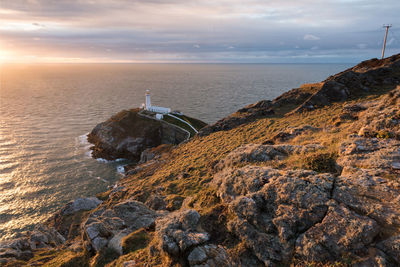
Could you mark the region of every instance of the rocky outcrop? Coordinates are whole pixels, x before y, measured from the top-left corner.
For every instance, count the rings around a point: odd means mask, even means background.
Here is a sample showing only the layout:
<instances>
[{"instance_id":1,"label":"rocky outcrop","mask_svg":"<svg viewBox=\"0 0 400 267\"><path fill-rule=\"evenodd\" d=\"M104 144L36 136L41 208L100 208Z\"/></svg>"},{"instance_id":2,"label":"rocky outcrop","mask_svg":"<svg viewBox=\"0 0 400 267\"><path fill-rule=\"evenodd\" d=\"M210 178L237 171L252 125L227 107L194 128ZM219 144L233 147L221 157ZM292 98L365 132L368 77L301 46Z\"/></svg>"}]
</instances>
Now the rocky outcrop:
<instances>
[{"instance_id":1,"label":"rocky outcrop","mask_svg":"<svg viewBox=\"0 0 400 267\"><path fill-rule=\"evenodd\" d=\"M157 216L155 212L151 210L141 203L136 201L131 201L129 200L116 205L111 209L102 208L92 213L86 221L82 225L83 239L88 241L87 245L89 249L93 249L97 252L107 246L122 255L122 239L138 229L151 227L154 223Z\"/></svg>"},{"instance_id":2,"label":"rocky outcrop","mask_svg":"<svg viewBox=\"0 0 400 267\"><path fill-rule=\"evenodd\" d=\"M231 172L225 172L225 179L216 175L215 182L218 186L218 194L224 202L228 204L234 216L228 222L228 230L247 245L259 261L269 266L279 262L289 262L294 251L294 245L298 236L306 231L325 217L331 197L334 181L334 176L327 174L318 174L311 171L282 171L266 167L248 166L239 169L234 178L231 176Z\"/></svg>"},{"instance_id":3,"label":"rocky outcrop","mask_svg":"<svg viewBox=\"0 0 400 267\"><path fill-rule=\"evenodd\" d=\"M368 217L360 215L350 210L345 206L334 203L330 206L328 211L321 223L316 224L303 234L299 236L296 242L296 254L297 258L304 259L310 261L334 261L341 258L344 255L354 253L363 253L373 241L379 232L380 228L376 222Z\"/></svg>"},{"instance_id":4,"label":"rocky outcrop","mask_svg":"<svg viewBox=\"0 0 400 267\"><path fill-rule=\"evenodd\" d=\"M301 105L297 108L295 112L300 112L324 106L334 102L343 101L357 97L370 91L373 87L378 85L395 86L400 84L400 54L381 60L375 59L368 60L361 63L336 75L332 76L325 80L323 86Z\"/></svg>"},{"instance_id":5,"label":"rocky outcrop","mask_svg":"<svg viewBox=\"0 0 400 267\"><path fill-rule=\"evenodd\" d=\"M188 138L188 132L178 127L160 120L153 119L148 116L144 116L139 113L139 109L125 110L120 112L104 122L97 125L88 136L88 141L95 145L91 148L93 158L103 158L109 160L114 160L118 158L126 158L138 162L144 149L155 147L164 144L178 144Z\"/></svg>"},{"instance_id":6,"label":"rocky outcrop","mask_svg":"<svg viewBox=\"0 0 400 267\"><path fill-rule=\"evenodd\" d=\"M263 100L247 106L207 127L203 128L199 133L200 136L205 136L218 131L225 131L253 121L257 119L270 116L281 113L300 112L311 110L322 107L334 102L343 101L355 98L367 93L377 86L383 86L395 87L400 84L400 54L398 54L382 60L376 59L368 60L342 72L330 77L321 83L312 84L307 86L293 89L285 93L273 100Z\"/></svg>"},{"instance_id":7,"label":"rocky outcrop","mask_svg":"<svg viewBox=\"0 0 400 267\"><path fill-rule=\"evenodd\" d=\"M98 205L102 203L102 201L94 197L90 197L88 198L79 198L75 200L70 202L65 206L63 207L61 211L61 215L70 215L80 211L86 211L91 210L97 207Z\"/></svg>"},{"instance_id":8,"label":"rocky outcrop","mask_svg":"<svg viewBox=\"0 0 400 267\"><path fill-rule=\"evenodd\" d=\"M214 168L218 171L224 169L224 168L233 166L259 162L276 161L281 160L287 157L292 154L298 154L316 151L322 148L320 144L310 144L302 146L285 144L279 145L248 144L239 147L231 152L224 158L217 163Z\"/></svg>"},{"instance_id":9,"label":"rocky outcrop","mask_svg":"<svg viewBox=\"0 0 400 267\"><path fill-rule=\"evenodd\" d=\"M54 248L61 245L65 243L64 237L58 233L55 229L42 225L37 225L33 231L29 231L25 233L21 234L19 238L8 240L0 242L0 265L17 260L28 260L34 256L34 251L38 249L43 249L47 248L49 249Z\"/></svg>"},{"instance_id":10,"label":"rocky outcrop","mask_svg":"<svg viewBox=\"0 0 400 267\"><path fill-rule=\"evenodd\" d=\"M156 232L159 249L171 257L172 257L175 262L180 262L181 264L195 267L206 266L233 266L232 261L223 247L212 244L206 244L210 238L209 234L200 229L199 228L199 224L200 214L194 210L183 210L174 212L166 216L159 218L156 223Z\"/></svg>"}]
</instances>

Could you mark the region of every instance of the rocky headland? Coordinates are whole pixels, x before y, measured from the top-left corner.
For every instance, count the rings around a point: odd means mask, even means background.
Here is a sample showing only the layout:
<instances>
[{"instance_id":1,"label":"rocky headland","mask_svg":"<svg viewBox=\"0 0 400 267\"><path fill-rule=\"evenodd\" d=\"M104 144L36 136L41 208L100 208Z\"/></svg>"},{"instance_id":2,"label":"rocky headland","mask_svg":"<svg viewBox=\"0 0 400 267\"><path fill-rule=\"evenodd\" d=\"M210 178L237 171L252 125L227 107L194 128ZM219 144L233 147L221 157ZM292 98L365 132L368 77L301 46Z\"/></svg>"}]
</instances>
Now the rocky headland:
<instances>
[{"instance_id":1,"label":"rocky headland","mask_svg":"<svg viewBox=\"0 0 400 267\"><path fill-rule=\"evenodd\" d=\"M222 266L400 266L400 54L382 60L374 59L363 62L320 83L302 85L271 101L264 100L246 107L212 125L204 127L197 135L183 143L171 134L164 142L162 126L136 118L137 113L125 111L96 127L88 138L95 144L94 156L113 159L129 155L137 163L132 170L111 189L95 197L73 200L43 224L17 238L0 242L0 265L9 266Z\"/></svg>"},{"instance_id":2,"label":"rocky headland","mask_svg":"<svg viewBox=\"0 0 400 267\"><path fill-rule=\"evenodd\" d=\"M164 144L176 145L190 138L190 132L178 126L163 120L159 120L139 109L132 109L130 110L123 110L106 121L99 124L88 134L88 141L94 145L92 148L92 156L95 158L102 158L108 160L114 160L121 158L132 160L134 162L138 162L141 158L143 151ZM195 120L199 128L204 127L207 123Z\"/></svg>"}]
</instances>

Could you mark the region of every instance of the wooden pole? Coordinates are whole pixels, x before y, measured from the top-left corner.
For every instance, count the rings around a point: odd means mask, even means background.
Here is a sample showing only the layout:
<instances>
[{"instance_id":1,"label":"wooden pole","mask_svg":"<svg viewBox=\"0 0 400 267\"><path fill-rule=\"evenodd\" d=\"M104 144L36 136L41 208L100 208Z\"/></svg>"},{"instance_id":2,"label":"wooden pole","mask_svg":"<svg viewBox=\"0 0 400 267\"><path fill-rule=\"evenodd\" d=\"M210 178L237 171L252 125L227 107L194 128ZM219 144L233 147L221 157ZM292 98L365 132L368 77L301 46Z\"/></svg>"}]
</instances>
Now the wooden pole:
<instances>
[{"instance_id":1,"label":"wooden pole","mask_svg":"<svg viewBox=\"0 0 400 267\"><path fill-rule=\"evenodd\" d=\"M383 46L381 59L385 58L384 57L384 55L386 43L388 32L389 28L393 25L388 25L390 24L382 26L386 28L384 41Z\"/></svg>"}]
</instances>

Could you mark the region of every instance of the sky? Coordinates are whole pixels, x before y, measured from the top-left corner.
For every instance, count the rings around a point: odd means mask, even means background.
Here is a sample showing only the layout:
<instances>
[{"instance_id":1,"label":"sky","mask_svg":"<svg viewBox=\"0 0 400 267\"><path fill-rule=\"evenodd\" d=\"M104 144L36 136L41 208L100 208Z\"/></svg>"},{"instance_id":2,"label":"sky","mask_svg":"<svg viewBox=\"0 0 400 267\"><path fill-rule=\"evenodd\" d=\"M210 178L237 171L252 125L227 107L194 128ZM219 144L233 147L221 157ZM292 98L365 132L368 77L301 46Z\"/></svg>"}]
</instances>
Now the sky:
<instances>
[{"instance_id":1,"label":"sky","mask_svg":"<svg viewBox=\"0 0 400 267\"><path fill-rule=\"evenodd\" d=\"M184 63L351 63L380 56L385 32L382 24L392 24L387 41L386 57L400 52L400 0L211 0L48 0L0 0L0 62L62 62L159 63L177 62Z\"/></svg>"}]
</instances>

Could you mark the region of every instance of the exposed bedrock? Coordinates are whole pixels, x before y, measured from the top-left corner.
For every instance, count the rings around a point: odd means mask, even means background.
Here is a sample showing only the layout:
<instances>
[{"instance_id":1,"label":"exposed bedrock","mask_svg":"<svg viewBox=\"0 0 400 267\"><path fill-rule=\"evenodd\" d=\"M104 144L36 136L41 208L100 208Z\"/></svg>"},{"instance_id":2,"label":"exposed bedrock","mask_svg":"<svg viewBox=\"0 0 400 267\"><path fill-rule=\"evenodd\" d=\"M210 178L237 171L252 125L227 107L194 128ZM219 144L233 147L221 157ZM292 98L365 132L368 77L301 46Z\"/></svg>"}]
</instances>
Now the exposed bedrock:
<instances>
[{"instance_id":1,"label":"exposed bedrock","mask_svg":"<svg viewBox=\"0 0 400 267\"><path fill-rule=\"evenodd\" d=\"M137 162L141 159L141 154L145 149L155 147L164 144L178 144L188 138L188 133L180 128L162 121L139 115L139 109L125 110L113 116L108 120L97 125L88 136L88 141L95 145L91 148L93 158L103 158L109 160L114 160L118 158L125 158Z\"/></svg>"}]
</instances>

